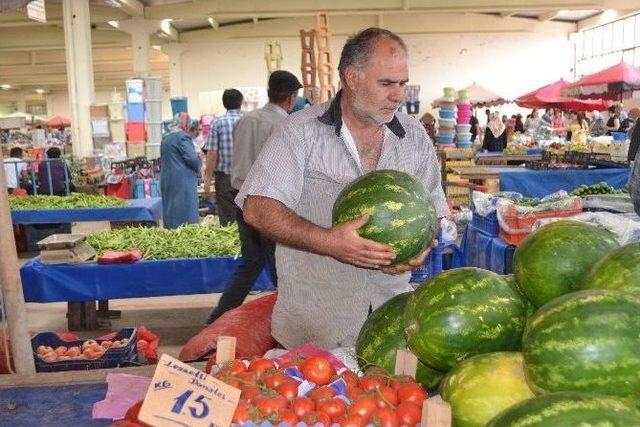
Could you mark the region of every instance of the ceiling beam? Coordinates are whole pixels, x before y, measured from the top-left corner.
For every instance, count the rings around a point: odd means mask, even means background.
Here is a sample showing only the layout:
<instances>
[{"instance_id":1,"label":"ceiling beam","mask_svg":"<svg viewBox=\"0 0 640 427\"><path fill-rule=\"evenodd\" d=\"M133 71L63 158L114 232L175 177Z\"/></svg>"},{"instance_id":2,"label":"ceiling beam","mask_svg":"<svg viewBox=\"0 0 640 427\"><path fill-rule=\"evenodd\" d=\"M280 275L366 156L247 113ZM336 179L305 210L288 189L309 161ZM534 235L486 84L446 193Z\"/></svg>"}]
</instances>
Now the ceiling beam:
<instances>
[{"instance_id":1,"label":"ceiling beam","mask_svg":"<svg viewBox=\"0 0 640 427\"><path fill-rule=\"evenodd\" d=\"M547 22L554 19L560 14L561 10L557 9L556 10L552 10L542 14L537 17L538 21L543 22Z\"/></svg>"},{"instance_id":2,"label":"ceiling beam","mask_svg":"<svg viewBox=\"0 0 640 427\"><path fill-rule=\"evenodd\" d=\"M120 0L117 2L121 5L121 9L130 16L135 17L144 17L144 5L138 0Z\"/></svg>"}]
</instances>

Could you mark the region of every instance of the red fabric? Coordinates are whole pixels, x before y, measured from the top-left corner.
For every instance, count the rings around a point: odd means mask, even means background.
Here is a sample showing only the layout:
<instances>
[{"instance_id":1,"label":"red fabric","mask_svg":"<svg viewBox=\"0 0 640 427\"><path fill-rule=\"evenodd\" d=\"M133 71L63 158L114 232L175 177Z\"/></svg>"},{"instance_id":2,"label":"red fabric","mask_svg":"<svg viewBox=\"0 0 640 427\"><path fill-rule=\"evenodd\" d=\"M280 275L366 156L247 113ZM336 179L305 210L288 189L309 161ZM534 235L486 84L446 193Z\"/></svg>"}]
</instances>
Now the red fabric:
<instances>
[{"instance_id":1,"label":"red fabric","mask_svg":"<svg viewBox=\"0 0 640 427\"><path fill-rule=\"evenodd\" d=\"M620 63L598 72L585 76L576 82L569 86L570 88L579 86L596 85L615 83L622 82L629 84L640 84L640 70L637 68L624 62Z\"/></svg>"},{"instance_id":2,"label":"red fabric","mask_svg":"<svg viewBox=\"0 0 640 427\"><path fill-rule=\"evenodd\" d=\"M47 126L52 127L66 127L70 126L70 119L65 117L58 116L54 116L46 122Z\"/></svg>"},{"instance_id":3,"label":"red fabric","mask_svg":"<svg viewBox=\"0 0 640 427\"><path fill-rule=\"evenodd\" d=\"M518 97L515 101L520 107L531 108L542 108L551 107L569 110L582 111L591 111L596 110L601 111L605 110L610 106L610 102L602 99L580 99L572 98L561 95L561 91L571 85L561 78L560 80L542 87Z\"/></svg>"},{"instance_id":4,"label":"red fabric","mask_svg":"<svg viewBox=\"0 0 640 427\"><path fill-rule=\"evenodd\" d=\"M106 252L100 256L99 256L97 260L98 264L114 264L129 263L141 260L143 256L141 251L136 249L126 251L112 251Z\"/></svg>"},{"instance_id":5,"label":"red fabric","mask_svg":"<svg viewBox=\"0 0 640 427\"><path fill-rule=\"evenodd\" d=\"M277 294L274 293L251 301L225 313L215 321L189 340L182 349L178 358L182 361L193 361L198 360L211 353L216 349L217 340L219 336L236 336L236 358L248 359L261 356L267 351L275 347L278 343L271 337L271 317Z\"/></svg>"}]
</instances>

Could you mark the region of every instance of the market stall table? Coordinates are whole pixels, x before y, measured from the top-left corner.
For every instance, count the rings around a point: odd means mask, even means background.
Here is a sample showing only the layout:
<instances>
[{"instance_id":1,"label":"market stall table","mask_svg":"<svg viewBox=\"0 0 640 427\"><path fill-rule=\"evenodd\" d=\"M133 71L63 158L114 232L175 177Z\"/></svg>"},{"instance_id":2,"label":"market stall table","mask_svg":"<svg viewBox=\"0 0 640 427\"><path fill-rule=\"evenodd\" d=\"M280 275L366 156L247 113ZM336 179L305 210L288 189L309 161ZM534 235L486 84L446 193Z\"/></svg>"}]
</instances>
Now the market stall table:
<instances>
[{"instance_id":1,"label":"market stall table","mask_svg":"<svg viewBox=\"0 0 640 427\"><path fill-rule=\"evenodd\" d=\"M189 259L145 260L129 264L119 264L101 265L93 263L70 265L66 264L50 265L42 264L38 256L25 264L20 270L25 301L42 303L57 302L69 302L69 330L77 330L81 327L91 329L96 327L95 301L112 299L216 293L221 292L240 262L241 258L224 257ZM267 272L263 271L254 285L254 290L264 291L273 289L273 284Z\"/></svg>"},{"instance_id":2,"label":"market stall table","mask_svg":"<svg viewBox=\"0 0 640 427\"><path fill-rule=\"evenodd\" d=\"M526 155L507 154L491 152L484 153L483 151L475 154L475 161L477 165L519 165L529 161L542 160L542 155Z\"/></svg>"}]
</instances>

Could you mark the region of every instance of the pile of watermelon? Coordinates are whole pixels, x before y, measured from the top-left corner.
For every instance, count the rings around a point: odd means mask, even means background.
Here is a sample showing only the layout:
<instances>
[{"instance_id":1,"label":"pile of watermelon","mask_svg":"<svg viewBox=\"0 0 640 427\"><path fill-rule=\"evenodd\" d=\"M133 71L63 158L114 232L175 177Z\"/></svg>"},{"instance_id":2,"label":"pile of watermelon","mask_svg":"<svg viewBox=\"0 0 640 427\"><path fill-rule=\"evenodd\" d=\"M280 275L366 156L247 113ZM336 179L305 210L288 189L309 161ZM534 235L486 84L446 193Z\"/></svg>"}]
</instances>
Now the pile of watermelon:
<instances>
[{"instance_id":1,"label":"pile of watermelon","mask_svg":"<svg viewBox=\"0 0 640 427\"><path fill-rule=\"evenodd\" d=\"M562 220L544 226L532 233L516 250L514 260L514 277L507 277L477 268L462 268L446 271L429 279L413 292L397 296L374 311L362 328L356 344L356 351L361 367L378 366L393 371L396 350L409 348L419 359L416 378L426 389L439 392L452 408L453 426L575 426L579 425L640 426L640 244L620 246L612 233L602 227L570 220Z\"/></svg>"}]
</instances>

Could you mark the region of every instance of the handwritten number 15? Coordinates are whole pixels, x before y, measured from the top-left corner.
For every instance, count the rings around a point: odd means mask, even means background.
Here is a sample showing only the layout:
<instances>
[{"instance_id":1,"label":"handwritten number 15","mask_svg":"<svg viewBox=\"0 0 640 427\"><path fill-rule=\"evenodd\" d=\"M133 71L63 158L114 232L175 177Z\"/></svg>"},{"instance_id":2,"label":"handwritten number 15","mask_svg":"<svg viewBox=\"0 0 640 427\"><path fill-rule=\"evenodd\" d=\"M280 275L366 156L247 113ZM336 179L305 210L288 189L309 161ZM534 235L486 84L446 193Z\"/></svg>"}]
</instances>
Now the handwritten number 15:
<instances>
[{"instance_id":1,"label":"handwritten number 15","mask_svg":"<svg viewBox=\"0 0 640 427\"><path fill-rule=\"evenodd\" d=\"M205 418L209 413L209 408L207 404L204 400L206 398L202 395L199 395L194 401L194 403L199 405L199 407L189 406L188 408L190 413L192 417L197 418ZM171 410L174 413L180 414L185 404L190 397L193 393L193 390L188 390L180 395L174 399L176 402Z\"/></svg>"}]
</instances>

